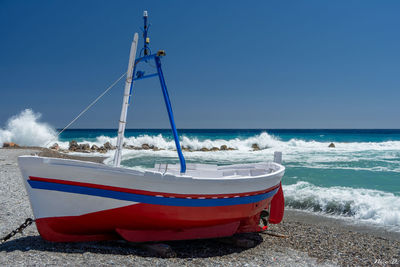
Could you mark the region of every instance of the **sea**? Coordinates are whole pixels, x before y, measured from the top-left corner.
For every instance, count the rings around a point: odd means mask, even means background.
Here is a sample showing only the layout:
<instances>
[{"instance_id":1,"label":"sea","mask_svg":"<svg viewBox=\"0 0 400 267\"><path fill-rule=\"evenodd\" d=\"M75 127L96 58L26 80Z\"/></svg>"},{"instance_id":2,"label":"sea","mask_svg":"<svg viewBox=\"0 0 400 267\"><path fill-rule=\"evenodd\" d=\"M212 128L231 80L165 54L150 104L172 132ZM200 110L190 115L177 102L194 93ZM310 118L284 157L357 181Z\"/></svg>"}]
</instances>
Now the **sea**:
<instances>
[{"instance_id":1,"label":"sea","mask_svg":"<svg viewBox=\"0 0 400 267\"><path fill-rule=\"evenodd\" d=\"M283 165L287 168L282 181L286 207L330 217L341 218L351 223L374 225L389 231L400 232L400 130L370 129L366 130L352 129L178 129L181 145L194 151L184 151L186 162L193 163L205 163L221 165L271 161L275 151L281 151L283 155ZM57 130L45 123L39 122L39 115L30 110L26 110L20 114L10 119L5 127L0 129L0 142L12 141L22 145L32 145L49 146L56 142L63 148L67 148L70 141L75 140L81 143L100 146L107 142L115 145L117 137L117 129L73 129L67 130L57 137ZM125 133L125 144L137 147L147 144L162 149L157 151L123 149L122 165L128 168L140 169L153 167L155 163L179 163L171 129L128 129ZM205 152L196 150L203 148L221 147L223 144L235 150ZM105 163L112 164L113 151L108 151ZM261 149L257 151L252 151L255 144ZM336 146L333 148L328 146L332 143Z\"/></svg>"}]
</instances>

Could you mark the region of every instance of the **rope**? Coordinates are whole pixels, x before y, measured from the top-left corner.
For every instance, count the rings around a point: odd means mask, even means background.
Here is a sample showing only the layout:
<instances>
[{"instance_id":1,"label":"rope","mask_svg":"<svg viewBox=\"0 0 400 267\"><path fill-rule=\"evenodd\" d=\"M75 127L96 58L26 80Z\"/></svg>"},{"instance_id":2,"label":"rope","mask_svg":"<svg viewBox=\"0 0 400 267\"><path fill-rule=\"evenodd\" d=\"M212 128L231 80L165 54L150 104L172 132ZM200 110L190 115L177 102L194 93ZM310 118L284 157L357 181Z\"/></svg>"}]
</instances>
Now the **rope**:
<instances>
[{"instance_id":1,"label":"rope","mask_svg":"<svg viewBox=\"0 0 400 267\"><path fill-rule=\"evenodd\" d=\"M126 76L126 72L125 72L114 82L102 93L93 101L83 110L68 124L56 135L56 137L46 144L45 147L46 147L51 143L56 140L57 140L61 133L62 133L70 126L81 116L95 104L110 90L125 76Z\"/></svg>"}]
</instances>

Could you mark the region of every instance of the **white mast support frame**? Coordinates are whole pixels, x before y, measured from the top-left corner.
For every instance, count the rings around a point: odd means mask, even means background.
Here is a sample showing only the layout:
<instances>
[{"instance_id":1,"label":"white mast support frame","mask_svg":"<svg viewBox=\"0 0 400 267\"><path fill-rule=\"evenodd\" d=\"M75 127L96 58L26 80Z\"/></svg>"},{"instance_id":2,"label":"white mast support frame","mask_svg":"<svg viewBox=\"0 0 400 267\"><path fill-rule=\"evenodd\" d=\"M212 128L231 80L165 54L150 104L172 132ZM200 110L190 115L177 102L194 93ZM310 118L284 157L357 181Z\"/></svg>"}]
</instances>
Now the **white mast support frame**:
<instances>
[{"instance_id":1,"label":"white mast support frame","mask_svg":"<svg viewBox=\"0 0 400 267\"><path fill-rule=\"evenodd\" d=\"M126 75L126 79L122 107L121 114L119 122L118 135L115 155L114 158L114 166L119 168L122 154L122 148L124 136L126 125L127 112L129 104L130 95L133 79L133 73L136 56L138 41L138 33L135 33L131 46L127 73Z\"/></svg>"},{"instance_id":2,"label":"white mast support frame","mask_svg":"<svg viewBox=\"0 0 400 267\"><path fill-rule=\"evenodd\" d=\"M282 164L282 152L278 151L275 151L274 154L274 158L273 162L280 164Z\"/></svg>"}]
</instances>

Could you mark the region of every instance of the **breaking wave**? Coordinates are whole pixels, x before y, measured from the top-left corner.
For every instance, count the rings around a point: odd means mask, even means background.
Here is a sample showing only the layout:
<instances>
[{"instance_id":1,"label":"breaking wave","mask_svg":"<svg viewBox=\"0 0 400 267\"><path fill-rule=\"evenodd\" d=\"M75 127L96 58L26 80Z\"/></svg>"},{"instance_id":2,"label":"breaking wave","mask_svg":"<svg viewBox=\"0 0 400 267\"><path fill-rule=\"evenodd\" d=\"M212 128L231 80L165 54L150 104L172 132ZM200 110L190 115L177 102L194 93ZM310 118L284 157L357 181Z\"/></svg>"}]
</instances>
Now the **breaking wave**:
<instances>
[{"instance_id":1,"label":"breaking wave","mask_svg":"<svg viewBox=\"0 0 400 267\"><path fill-rule=\"evenodd\" d=\"M201 140L197 138L190 138L184 135L181 138L181 144L182 146L192 150L199 150L202 148L206 148L210 149L214 147L220 147L225 145L236 150L245 151L253 150L252 145L257 144L260 149L265 149L273 147L271 146L276 146L281 142L276 138L266 133L262 133L256 136L245 139L241 139L237 138L225 140L226 139L217 139L213 140L209 139ZM135 137L125 137L124 142L128 145L139 147L145 144L151 145L166 150L175 150L176 148L173 140L165 137L161 134L153 136L149 135L142 135ZM86 142L92 144L101 145L108 141L115 146L117 138L116 137L98 136L94 142Z\"/></svg>"},{"instance_id":2,"label":"breaking wave","mask_svg":"<svg viewBox=\"0 0 400 267\"><path fill-rule=\"evenodd\" d=\"M250 162L271 160L274 151L283 151L283 159L287 167L302 167L322 169L364 170L369 171L386 171L400 173L400 141L368 142L335 142L335 149L328 147L330 142L309 141L293 138L289 140L283 140L265 132L244 138L232 138L214 136L216 138L202 138L191 135L181 135L181 145L190 150L197 151L203 148L211 149L215 147L219 148L224 145L235 150L208 152L189 152L185 153L186 158L202 162L207 162L211 160L218 164L226 164L242 162ZM50 140L54 140L64 149L68 149L70 143L66 140L55 140L56 132L51 126L40 121L41 115L27 108L19 114L10 118L4 128L0 128L0 144L4 142L14 142L20 145L31 146L51 146ZM171 136L161 135L142 134L138 136L125 137L124 141L127 146L140 147L145 144L159 148L161 151L148 151L124 149L123 160L127 160L145 155L157 157L175 157L175 144ZM101 146L108 141L115 146L117 138L103 135L98 131L99 136L85 140L84 138L78 138L79 143ZM261 150L253 151L255 145ZM107 155L111 156L112 150Z\"/></svg>"},{"instance_id":3,"label":"breaking wave","mask_svg":"<svg viewBox=\"0 0 400 267\"><path fill-rule=\"evenodd\" d=\"M181 145L193 150L198 150L202 148L207 148L220 147L223 145L233 148L238 151L253 151L253 145L256 144L260 149L259 153L265 152L269 149L278 150L288 154L301 153L312 153L327 152L324 160L329 160L336 161L342 152L388 151L400 151L400 141L370 142L335 142L335 149L328 148L330 142L307 141L295 138L285 141L266 132L261 133L247 138L215 139L203 139L181 135ZM35 112L30 109L25 109L21 113L10 118L7 122L5 127L0 129L0 142L15 142L22 145L33 145L42 146L55 139L56 135L55 129L46 123L39 121L41 114ZM127 145L135 146L139 147L144 144L152 145L165 150L175 150L175 143L172 139L161 134L155 135L150 135L144 134L138 136L126 137L124 141ZM86 140L81 140L78 142L93 144L100 146L107 142L115 145L118 138L100 135L94 139ZM64 148L68 148L68 141L60 142ZM392 156L393 159L399 158L398 154ZM335 154L338 157L330 157Z\"/></svg>"},{"instance_id":4,"label":"breaking wave","mask_svg":"<svg viewBox=\"0 0 400 267\"><path fill-rule=\"evenodd\" d=\"M44 146L50 141L56 139L56 131L49 125L45 123L39 121L41 115L40 113L36 113L30 109L25 109L17 115L13 116L8 120L4 129L0 128L0 144L7 142L13 142L23 146Z\"/></svg>"},{"instance_id":5,"label":"breaking wave","mask_svg":"<svg viewBox=\"0 0 400 267\"><path fill-rule=\"evenodd\" d=\"M335 216L346 217L360 221L388 227L396 231L400 231L400 197L391 193L369 189L360 189L344 187L331 187L329 188L316 186L304 181L300 181L295 184L283 186L285 197L285 205L291 208L321 213Z\"/></svg>"},{"instance_id":6,"label":"breaking wave","mask_svg":"<svg viewBox=\"0 0 400 267\"><path fill-rule=\"evenodd\" d=\"M243 161L251 162L271 160L274 151L282 151L284 155L283 159L287 167L302 167L324 169L332 169L355 170L400 172L400 141L372 142L335 142L336 148L333 149L328 147L330 142L307 141L295 139L284 141L270 134L265 132L246 138L218 139L202 139L195 137L181 136L181 145L193 151L197 151L203 148L210 149L214 147L219 148L224 145L235 150L227 151L205 152L186 152L185 157L202 162L214 160L216 164L220 164L239 163ZM124 150L123 159L137 158L142 155L165 156L175 156L176 151L174 140L161 134L153 135L144 134L139 136L127 137L123 140L127 146L141 147L144 143L161 149L160 151ZM93 145L101 146L108 141L115 146L117 138L103 135L89 141L83 140L79 143L86 143ZM68 147L68 142L60 142L60 146L66 150ZM252 151L255 144L260 150Z\"/></svg>"},{"instance_id":7,"label":"breaking wave","mask_svg":"<svg viewBox=\"0 0 400 267\"><path fill-rule=\"evenodd\" d=\"M400 150L400 141L372 142L335 142L336 148L332 149L328 147L330 142L307 141L296 139L291 139L288 141L283 141L277 137L270 135L266 131L257 135L243 139L239 138L227 139L206 139L202 140L195 137L190 138L184 135L181 136L181 145L190 149L197 150L204 148L218 147L225 145L240 151L253 151L252 146L255 144L262 150L273 148L285 152L330 152L334 153L341 152L381 151L390 150ZM156 135L149 135L146 134L135 137L127 137L123 140L126 144L138 147L144 144L152 145L159 148L167 150L175 150L175 144L173 140L160 134ZM109 142L115 146L117 137L110 137L102 135L97 137L95 141L81 141L86 143L100 145Z\"/></svg>"}]
</instances>

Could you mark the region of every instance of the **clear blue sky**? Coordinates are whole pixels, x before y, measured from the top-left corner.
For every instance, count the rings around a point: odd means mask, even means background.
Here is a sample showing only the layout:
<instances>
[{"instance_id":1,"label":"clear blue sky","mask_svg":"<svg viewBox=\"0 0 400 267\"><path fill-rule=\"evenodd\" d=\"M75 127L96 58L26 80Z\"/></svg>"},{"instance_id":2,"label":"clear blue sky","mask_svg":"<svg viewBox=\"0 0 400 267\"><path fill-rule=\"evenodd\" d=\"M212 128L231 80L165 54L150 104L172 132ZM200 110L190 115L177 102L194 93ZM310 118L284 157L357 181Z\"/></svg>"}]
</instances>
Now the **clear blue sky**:
<instances>
[{"instance_id":1,"label":"clear blue sky","mask_svg":"<svg viewBox=\"0 0 400 267\"><path fill-rule=\"evenodd\" d=\"M400 128L400 1L194 1L0 1L0 127L3 127L8 118L26 108L42 113L42 119L55 127L63 127L126 69L132 35L142 27L142 10L149 10L151 46L153 50L165 49L167 54L162 62L178 128ZM128 128L168 128L168 121L158 80L136 82L134 101L128 116ZM120 83L90 111L75 124L74 128L117 128L124 84Z\"/></svg>"}]
</instances>

